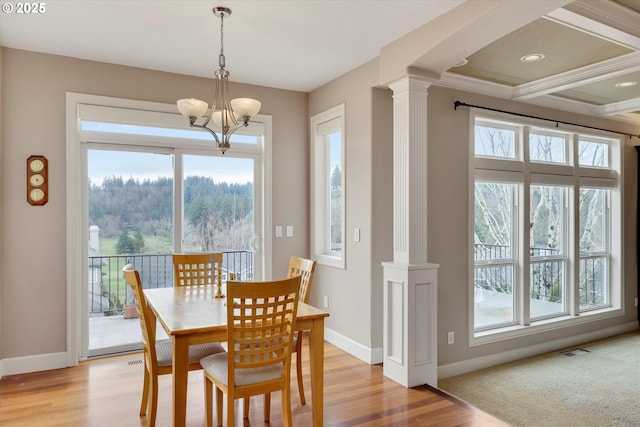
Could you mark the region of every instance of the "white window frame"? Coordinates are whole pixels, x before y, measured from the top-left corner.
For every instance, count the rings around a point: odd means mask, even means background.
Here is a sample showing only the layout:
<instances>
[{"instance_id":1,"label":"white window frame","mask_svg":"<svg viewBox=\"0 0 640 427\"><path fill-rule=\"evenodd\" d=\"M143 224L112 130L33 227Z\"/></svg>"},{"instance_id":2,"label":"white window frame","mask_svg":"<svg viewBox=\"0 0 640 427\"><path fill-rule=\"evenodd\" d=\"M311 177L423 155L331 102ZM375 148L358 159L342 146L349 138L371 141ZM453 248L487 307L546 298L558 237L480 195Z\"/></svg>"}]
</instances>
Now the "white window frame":
<instances>
[{"instance_id":1,"label":"white window frame","mask_svg":"<svg viewBox=\"0 0 640 427\"><path fill-rule=\"evenodd\" d=\"M596 130L585 132L583 128L568 126L560 132L568 134L567 165L547 164L530 161L528 153L528 136L530 129L559 132L547 123L534 119L514 118L510 115L471 109L469 127L470 188L469 201L473 211L474 203L474 185L476 178L483 180L495 179L506 174L512 175L513 182L522 182L522 194L519 198L521 211L517 213L523 224L529 224L529 187L534 184L554 184L570 186L568 245L566 256L568 257L566 301L568 314L549 318L531 319L528 302L530 261L529 252L529 228L522 226L515 232L519 238L520 258L517 262L521 271L516 280L527 281L517 284L518 292L524 292L517 300L517 324L508 326L500 325L475 331L474 310L474 268L473 245L474 215L470 215L469 222L470 238L469 285L469 341L471 346L479 345L618 316L623 314L623 274L622 249L623 189L622 174L623 138L618 134ZM578 249L579 215L577 211L580 186L610 189L608 250L609 262L608 280L609 290L609 306L601 308L579 311L579 262L581 257ZM474 156L475 123L479 121L510 124L520 127L516 151L525 155L514 159L499 159ZM608 168L585 167L578 164L578 144L580 139L608 143Z\"/></svg>"},{"instance_id":2,"label":"white window frame","mask_svg":"<svg viewBox=\"0 0 640 427\"><path fill-rule=\"evenodd\" d=\"M345 155L346 151L345 142L345 104L340 104L310 118L311 164L311 231L311 252L316 261L321 264L342 269L346 269L346 188L345 183L346 171L345 167L346 163ZM341 204L342 216L340 225L342 246L340 252L331 251L330 247L331 239L329 200L330 196L330 185L331 171L329 165L329 155L327 135L337 131L341 131L341 179L342 191Z\"/></svg>"}]
</instances>

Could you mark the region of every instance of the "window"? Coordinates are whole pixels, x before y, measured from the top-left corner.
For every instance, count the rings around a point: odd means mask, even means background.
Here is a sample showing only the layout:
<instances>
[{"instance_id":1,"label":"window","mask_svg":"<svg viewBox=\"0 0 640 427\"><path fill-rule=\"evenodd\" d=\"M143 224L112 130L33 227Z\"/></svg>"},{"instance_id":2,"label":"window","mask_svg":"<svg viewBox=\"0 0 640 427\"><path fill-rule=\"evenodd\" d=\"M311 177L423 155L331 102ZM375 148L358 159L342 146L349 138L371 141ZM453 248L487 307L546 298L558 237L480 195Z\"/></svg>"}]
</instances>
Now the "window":
<instances>
[{"instance_id":1,"label":"window","mask_svg":"<svg viewBox=\"0 0 640 427\"><path fill-rule=\"evenodd\" d=\"M621 229L620 172L621 140L608 134L587 135L576 132L544 128L533 122L515 122L505 116L496 114L484 115L474 112L472 116L474 127L471 144L475 159L472 163L474 180L473 193L473 281L471 287L473 330L472 343L476 344L523 334L563 322L574 322L612 314L621 309L621 275L619 267L621 260Z\"/></svg>"},{"instance_id":2,"label":"window","mask_svg":"<svg viewBox=\"0 0 640 427\"><path fill-rule=\"evenodd\" d=\"M345 183L344 105L340 105L311 118L312 164L312 224L312 246L315 258L319 263L345 269L345 252L344 247L345 225L345 206L344 193Z\"/></svg>"}]
</instances>

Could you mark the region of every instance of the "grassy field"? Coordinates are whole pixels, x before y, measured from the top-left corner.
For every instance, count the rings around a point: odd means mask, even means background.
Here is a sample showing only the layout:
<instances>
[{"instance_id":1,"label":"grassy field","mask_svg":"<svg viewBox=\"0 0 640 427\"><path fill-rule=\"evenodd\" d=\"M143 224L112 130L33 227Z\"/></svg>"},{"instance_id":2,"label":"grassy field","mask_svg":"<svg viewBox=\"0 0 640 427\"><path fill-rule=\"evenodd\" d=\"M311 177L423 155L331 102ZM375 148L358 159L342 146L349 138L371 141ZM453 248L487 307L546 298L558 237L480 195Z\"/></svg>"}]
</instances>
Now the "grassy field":
<instances>
[{"instance_id":1,"label":"grassy field","mask_svg":"<svg viewBox=\"0 0 640 427\"><path fill-rule=\"evenodd\" d=\"M126 300L126 283L123 278L122 269L126 263L126 258L123 254L122 257L111 261L102 267L102 274L104 286L104 291L108 292L112 310L116 310L115 314L119 314ZM165 254L173 252L171 238L148 235L144 235L145 247L144 254ZM100 241L100 252L102 256L107 256L111 257L118 256L116 248L118 238L102 238Z\"/></svg>"}]
</instances>

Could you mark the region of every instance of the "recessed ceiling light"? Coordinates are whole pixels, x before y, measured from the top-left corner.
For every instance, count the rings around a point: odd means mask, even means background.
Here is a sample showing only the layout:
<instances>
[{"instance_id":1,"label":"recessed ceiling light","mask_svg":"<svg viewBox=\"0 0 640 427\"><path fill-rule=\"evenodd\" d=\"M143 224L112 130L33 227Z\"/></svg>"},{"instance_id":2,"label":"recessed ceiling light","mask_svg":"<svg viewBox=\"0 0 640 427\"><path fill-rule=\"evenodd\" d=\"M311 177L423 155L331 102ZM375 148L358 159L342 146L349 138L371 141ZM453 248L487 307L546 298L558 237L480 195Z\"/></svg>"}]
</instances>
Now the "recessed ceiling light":
<instances>
[{"instance_id":1,"label":"recessed ceiling light","mask_svg":"<svg viewBox=\"0 0 640 427\"><path fill-rule=\"evenodd\" d=\"M545 56L546 55L540 54L529 54L520 58L521 61L524 62L534 62L542 60Z\"/></svg>"},{"instance_id":2,"label":"recessed ceiling light","mask_svg":"<svg viewBox=\"0 0 640 427\"><path fill-rule=\"evenodd\" d=\"M615 84L615 87L621 88L632 87L630 86L634 86L638 83L635 81L627 81L623 82L620 82Z\"/></svg>"},{"instance_id":3,"label":"recessed ceiling light","mask_svg":"<svg viewBox=\"0 0 640 427\"><path fill-rule=\"evenodd\" d=\"M454 67L458 67L465 66L468 62L468 60L466 59L462 59L454 65Z\"/></svg>"}]
</instances>

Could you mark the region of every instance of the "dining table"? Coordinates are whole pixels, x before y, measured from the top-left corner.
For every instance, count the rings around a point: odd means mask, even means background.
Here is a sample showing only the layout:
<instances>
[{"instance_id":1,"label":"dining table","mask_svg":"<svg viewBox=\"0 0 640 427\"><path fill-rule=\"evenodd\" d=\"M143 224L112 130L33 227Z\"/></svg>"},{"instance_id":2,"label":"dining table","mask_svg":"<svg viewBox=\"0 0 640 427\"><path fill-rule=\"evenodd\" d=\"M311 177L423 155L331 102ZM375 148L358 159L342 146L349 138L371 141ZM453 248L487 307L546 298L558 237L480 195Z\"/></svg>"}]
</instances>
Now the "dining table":
<instances>
[{"instance_id":1,"label":"dining table","mask_svg":"<svg viewBox=\"0 0 640 427\"><path fill-rule=\"evenodd\" d=\"M193 344L212 342L227 342L227 309L225 297L215 297L217 289L213 286L203 285L199 286L190 286L144 289L144 293L150 312L152 325L156 325L156 319L173 342L172 390L173 408L173 426L178 427L185 426L186 420L189 346ZM309 343L312 411L313 427L323 427L324 385L324 320L330 314L306 303L299 302L295 324L296 330L309 331Z\"/></svg>"}]
</instances>

